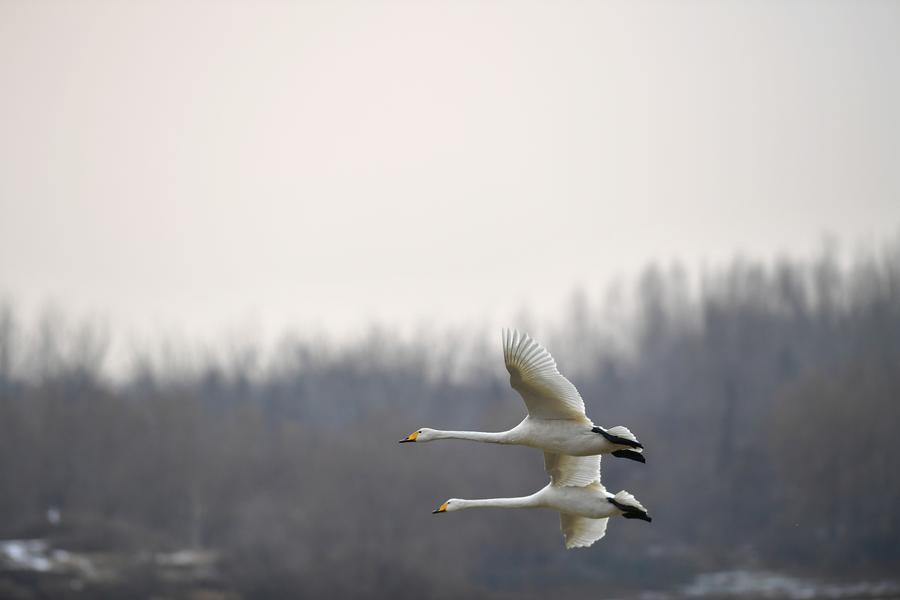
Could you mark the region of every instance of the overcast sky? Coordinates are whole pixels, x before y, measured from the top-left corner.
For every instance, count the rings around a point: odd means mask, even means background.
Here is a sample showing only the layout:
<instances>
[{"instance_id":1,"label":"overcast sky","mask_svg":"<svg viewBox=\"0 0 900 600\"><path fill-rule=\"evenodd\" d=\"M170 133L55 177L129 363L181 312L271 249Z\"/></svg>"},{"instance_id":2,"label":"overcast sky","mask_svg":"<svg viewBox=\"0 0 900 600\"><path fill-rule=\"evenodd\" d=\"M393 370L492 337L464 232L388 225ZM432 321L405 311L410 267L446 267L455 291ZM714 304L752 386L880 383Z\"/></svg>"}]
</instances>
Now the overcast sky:
<instances>
[{"instance_id":1,"label":"overcast sky","mask_svg":"<svg viewBox=\"0 0 900 600\"><path fill-rule=\"evenodd\" d=\"M811 254L827 232L851 244L892 238L900 228L900 2L340 2L0 2L0 289L25 311L53 300L71 312L104 314L115 329L142 332L173 329L200 336L242 323L271 335L298 324L342 335L373 319L399 326L428 319L442 325L503 321L524 305L540 318L553 314L577 284L596 291L615 276L633 274L648 261L680 259L692 267L726 262L737 253L762 257Z\"/></svg>"}]
</instances>

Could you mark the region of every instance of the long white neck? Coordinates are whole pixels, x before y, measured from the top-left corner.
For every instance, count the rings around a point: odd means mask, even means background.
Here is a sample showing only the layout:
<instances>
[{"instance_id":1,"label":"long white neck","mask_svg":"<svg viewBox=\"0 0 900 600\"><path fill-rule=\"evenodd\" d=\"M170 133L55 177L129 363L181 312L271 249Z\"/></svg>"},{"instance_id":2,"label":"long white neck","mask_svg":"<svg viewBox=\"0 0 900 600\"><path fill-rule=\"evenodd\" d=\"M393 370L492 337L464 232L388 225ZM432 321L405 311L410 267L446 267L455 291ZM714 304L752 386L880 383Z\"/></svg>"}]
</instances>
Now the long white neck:
<instances>
[{"instance_id":1,"label":"long white neck","mask_svg":"<svg viewBox=\"0 0 900 600\"><path fill-rule=\"evenodd\" d=\"M450 431L436 430L433 434L434 439L449 439L468 440L489 443L497 443L499 444L508 443L508 431L500 432L486 432L464 431Z\"/></svg>"},{"instance_id":2,"label":"long white neck","mask_svg":"<svg viewBox=\"0 0 900 600\"><path fill-rule=\"evenodd\" d=\"M458 510L473 508L535 508L540 506L535 494L524 497L505 498L483 499L468 500L462 499L453 501L458 503Z\"/></svg>"}]
</instances>

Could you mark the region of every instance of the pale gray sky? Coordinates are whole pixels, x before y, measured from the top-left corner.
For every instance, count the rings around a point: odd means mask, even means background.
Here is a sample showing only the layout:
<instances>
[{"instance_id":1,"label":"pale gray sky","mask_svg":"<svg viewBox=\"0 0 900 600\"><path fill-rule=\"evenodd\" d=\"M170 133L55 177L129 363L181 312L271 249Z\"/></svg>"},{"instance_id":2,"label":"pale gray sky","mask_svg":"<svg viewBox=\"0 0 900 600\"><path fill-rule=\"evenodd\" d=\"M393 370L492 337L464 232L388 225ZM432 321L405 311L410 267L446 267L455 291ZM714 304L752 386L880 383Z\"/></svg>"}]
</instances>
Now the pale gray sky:
<instances>
[{"instance_id":1,"label":"pale gray sky","mask_svg":"<svg viewBox=\"0 0 900 600\"><path fill-rule=\"evenodd\" d=\"M344 2L0 2L0 288L27 310L52 299L70 311L104 313L116 329L141 332L171 329L202 336L240 322L276 334L291 325L311 325L341 335L373 319L403 325L428 319L444 324L503 321L525 304L538 316L551 314L578 284L596 290L616 275L633 273L647 261L681 259L690 266L726 261L736 253L765 257L812 252L827 231L850 243L892 237L900 224L900 2Z\"/></svg>"}]
</instances>

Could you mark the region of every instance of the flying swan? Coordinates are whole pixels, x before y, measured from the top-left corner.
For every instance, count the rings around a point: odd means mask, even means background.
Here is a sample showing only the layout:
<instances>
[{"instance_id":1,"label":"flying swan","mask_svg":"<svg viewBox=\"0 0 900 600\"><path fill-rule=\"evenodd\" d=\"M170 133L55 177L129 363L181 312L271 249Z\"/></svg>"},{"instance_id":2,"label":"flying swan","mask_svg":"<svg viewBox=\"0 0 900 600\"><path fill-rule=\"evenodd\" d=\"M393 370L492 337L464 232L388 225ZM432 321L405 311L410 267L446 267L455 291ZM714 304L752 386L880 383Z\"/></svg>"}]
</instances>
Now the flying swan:
<instances>
[{"instance_id":1,"label":"flying swan","mask_svg":"<svg viewBox=\"0 0 900 600\"><path fill-rule=\"evenodd\" d=\"M505 364L510 376L510 384L523 398L528 414L522 422L511 430L500 432L447 431L425 428L417 429L399 443L426 442L443 439L471 440L490 443L522 445L542 449L551 453L575 456L587 456L607 454L644 463L643 446L626 427L619 426L608 429L595 425L586 415L584 403L576 387L558 371L555 361L548 351L527 334L523 335L517 331L503 330L502 337ZM576 485L588 485L587 480Z\"/></svg>"},{"instance_id":2,"label":"flying swan","mask_svg":"<svg viewBox=\"0 0 900 600\"><path fill-rule=\"evenodd\" d=\"M560 512L560 522L566 548L570 549L590 546L605 535L609 517L620 515L627 519L652 520L647 511L633 495L623 490L614 495L608 492L600 481L600 455L577 457L545 452L545 467L551 478L550 484L535 493L524 497L471 500L452 498L444 503L432 513L450 512L472 508L551 508ZM581 483L589 479L587 484Z\"/></svg>"}]
</instances>

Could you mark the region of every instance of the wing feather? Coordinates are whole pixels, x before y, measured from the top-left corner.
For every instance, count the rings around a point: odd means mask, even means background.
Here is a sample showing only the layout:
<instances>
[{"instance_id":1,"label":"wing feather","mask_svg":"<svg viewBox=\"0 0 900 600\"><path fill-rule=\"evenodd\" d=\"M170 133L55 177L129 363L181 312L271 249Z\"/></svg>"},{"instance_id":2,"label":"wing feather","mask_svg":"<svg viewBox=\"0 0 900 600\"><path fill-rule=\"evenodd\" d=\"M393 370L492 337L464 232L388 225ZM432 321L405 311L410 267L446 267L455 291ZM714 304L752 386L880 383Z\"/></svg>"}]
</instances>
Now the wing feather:
<instances>
[{"instance_id":1,"label":"wing feather","mask_svg":"<svg viewBox=\"0 0 900 600\"><path fill-rule=\"evenodd\" d=\"M537 418L552 419L570 419L589 422L585 414L584 402L575 386L558 371L555 361L547 350L528 335L514 330L503 330L502 337L505 364L510 376L510 384L523 398L530 416Z\"/></svg>"},{"instance_id":2,"label":"wing feather","mask_svg":"<svg viewBox=\"0 0 900 600\"><path fill-rule=\"evenodd\" d=\"M596 455L579 457L556 453L544 452L545 469L550 477L552 486L574 486L581 487L593 484L597 484L602 486L601 481L600 465L601 455Z\"/></svg>"},{"instance_id":3,"label":"wing feather","mask_svg":"<svg viewBox=\"0 0 900 600\"><path fill-rule=\"evenodd\" d=\"M567 549L583 547L588 547L600 539L604 537L608 523L608 518L595 519L574 515L567 513L560 513L560 519L561 529L565 538L565 544Z\"/></svg>"}]
</instances>

